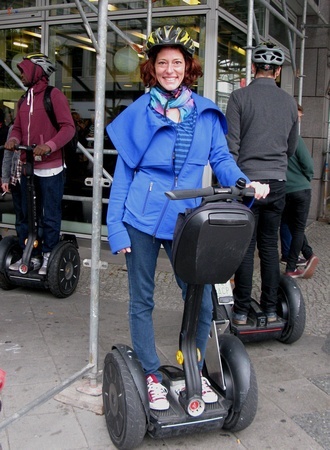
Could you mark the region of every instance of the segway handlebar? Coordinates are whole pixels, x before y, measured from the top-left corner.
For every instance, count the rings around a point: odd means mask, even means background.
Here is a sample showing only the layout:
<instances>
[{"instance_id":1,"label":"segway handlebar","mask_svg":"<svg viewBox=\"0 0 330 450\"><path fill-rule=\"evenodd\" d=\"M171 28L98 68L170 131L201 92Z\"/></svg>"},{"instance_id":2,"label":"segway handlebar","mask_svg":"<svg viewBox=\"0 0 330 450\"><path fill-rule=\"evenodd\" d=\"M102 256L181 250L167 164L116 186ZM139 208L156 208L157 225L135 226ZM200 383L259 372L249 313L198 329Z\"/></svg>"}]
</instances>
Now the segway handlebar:
<instances>
[{"instance_id":1,"label":"segway handlebar","mask_svg":"<svg viewBox=\"0 0 330 450\"><path fill-rule=\"evenodd\" d=\"M36 146L36 144L31 145L33 146L17 145L15 145L15 150L17 150L29 152L33 151L33 150Z\"/></svg>"},{"instance_id":2,"label":"segway handlebar","mask_svg":"<svg viewBox=\"0 0 330 450\"><path fill-rule=\"evenodd\" d=\"M169 199L174 200L178 200L192 198L198 198L200 197L206 199L209 197L212 197L214 201L216 198L223 199L227 198L229 199L249 197L254 197L254 188L241 188L236 186L226 187L214 187L210 186L204 188L194 189L190 189L167 191L165 194Z\"/></svg>"},{"instance_id":3,"label":"segway handlebar","mask_svg":"<svg viewBox=\"0 0 330 450\"><path fill-rule=\"evenodd\" d=\"M14 149L17 150L29 151L33 151L33 150L36 146L36 144L34 144L31 146L15 145ZM5 150L5 146L3 145L0 146L0 151L3 150Z\"/></svg>"}]
</instances>

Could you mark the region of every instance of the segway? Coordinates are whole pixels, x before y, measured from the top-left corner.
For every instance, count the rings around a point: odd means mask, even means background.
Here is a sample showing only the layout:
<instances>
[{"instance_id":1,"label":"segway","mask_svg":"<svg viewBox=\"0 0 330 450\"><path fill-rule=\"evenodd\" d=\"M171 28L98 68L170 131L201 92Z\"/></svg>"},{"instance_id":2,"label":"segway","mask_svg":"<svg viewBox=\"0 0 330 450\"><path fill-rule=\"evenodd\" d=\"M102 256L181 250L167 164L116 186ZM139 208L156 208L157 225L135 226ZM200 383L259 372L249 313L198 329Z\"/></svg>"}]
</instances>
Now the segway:
<instances>
[{"instance_id":1,"label":"segway","mask_svg":"<svg viewBox=\"0 0 330 450\"><path fill-rule=\"evenodd\" d=\"M23 171L27 178L28 231L28 236L23 251L16 236L8 236L3 238L0 243L0 288L4 290L9 290L19 286L32 288L49 290L56 297L61 298L65 298L71 295L75 290L79 281L80 271L80 257L78 251L78 244L75 236L70 234L65 234L61 235L60 241L51 252L49 259L46 275L39 275L37 270L35 270L31 261L31 257L33 249L39 247L38 234L38 219L37 214L33 167L34 167L33 146L15 146L16 150L26 151L26 162L23 166ZM9 270L10 265L20 259L23 259L18 271Z\"/></svg>"},{"instance_id":2,"label":"segway","mask_svg":"<svg viewBox=\"0 0 330 450\"><path fill-rule=\"evenodd\" d=\"M165 365L160 368L163 378L162 382L168 390L169 409L165 411L150 410L145 375L135 353L129 346L117 343L105 357L102 394L106 423L111 440L118 449L131 449L140 445L146 433L155 438L165 438L190 433L223 429L235 432L247 428L252 422L257 411L258 391L256 377L253 367L243 344L237 337L229 333L223 333L225 323L223 319L213 320L203 368L203 375L207 377L218 396L218 402L206 405L202 399L201 379L198 367L199 351L196 347L196 332L204 285L225 282L238 267L246 251L252 235L254 226L254 217L250 210L237 200L252 192L234 187L232 188L206 188L190 191L172 191L165 193L172 201L185 198L202 197L201 206L179 215L173 242L173 265L175 273L187 284L187 289L179 342L179 349L176 356L178 366Z\"/></svg>"},{"instance_id":3,"label":"segway","mask_svg":"<svg viewBox=\"0 0 330 450\"><path fill-rule=\"evenodd\" d=\"M277 311L277 321L269 323L266 315L256 300L252 299L246 325L237 325L232 322L232 315L234 299L230 280L223 284L215 285L213 289L213 296L217 305L216 310L217 316L227 321L228 325L228 330L238 337L243 343L256 342L274 339L278 340L283 343L291 344L299 340L305 330L306 312L304 299L300 289L295 280L288 276L281 274L278 290Z\"/></svg>"}]
</instances>

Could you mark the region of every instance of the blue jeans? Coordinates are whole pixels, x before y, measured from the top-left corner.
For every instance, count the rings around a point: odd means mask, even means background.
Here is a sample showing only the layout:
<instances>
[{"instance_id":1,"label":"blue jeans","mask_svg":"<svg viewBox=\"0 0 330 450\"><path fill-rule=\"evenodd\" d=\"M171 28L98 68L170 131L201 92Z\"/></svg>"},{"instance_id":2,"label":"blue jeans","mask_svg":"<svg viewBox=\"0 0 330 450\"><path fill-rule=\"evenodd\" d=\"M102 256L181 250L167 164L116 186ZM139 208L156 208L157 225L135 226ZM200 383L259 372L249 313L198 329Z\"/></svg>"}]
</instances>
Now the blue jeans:
<instances>
[{"instance_id":1,"label":"blue jeans","mask_svg":"<svg viewBox=\"0 0 330 450\"><path fill-rule=\"evenodd\" d=\"M125 253L128 273L130 303L129 304L129 321L132 344L146 374L155 374L160 382L162 378L158 370L160 366L160 361L156 349L152 314L154 307L154 292L155 284L154 280L157 260L161 244L163 246L171 262L172 262L172 250L171 252L172 241L159 239L139 231L133 227L126 224L127 230L131 240L131 253ZM201 369L204 357L212 320L212 314L213 308L211 294L211 286L207 285L204 289L203 297L198 326L196 341L196 345L200 349L202 356L202 361L199 362L199 368ZM179 286L182 290L183 299L185 296L186 288L186 284L176 277Z\"/></svg>"},{"instance_id":2,"label":"blue jeans","mask_svg":"<svg viewBox=\"0 0 330 450\"><path fill-rule=\"evenodd\" d=\"M287 259L289 252L292 238L290 230L285 218L284 219L284 214L281 219L280 230L281 250L281 254L282 258Z\"/></svg>"},{"instance_id":3,"label":"blue jeans","mask_svg":"<svg viewBox=\"0 0 330 450\"><path fill-rule=\"evenodd\" d=\"M36 209L38 221L38 236L42 243L41 252L51 252L59 241L61 228L62 206L61 204L64 190L64 183L65 175L63 171L56 175L48 177L41 177L34 175L34 181L36 197ZM22 211L23 217L20 228L20 236L19 236L21 247L24 248L24 242L28 235L28 215L27 192L27 178L23 174L21 178L22 204Z\"/></svg>"},{"instance_id":4,"label":"blue jeans","mask_svg":"<svg viewBox=\"0 0 330 450\"><path fill-rule=\"evenodd\" d=\"M313 252L305 236L305 229L307 221L311 200L311 189L307 189L286 194L286 200L282 218L282 222L287 225L291 236L291 240L287 254L287 262L286 271L290 272L295 270L300 252L301 250L305 258L308 259L312 256ZM282 224L281 226L281 240L282 238Z\"/></svg>"},{"instance_id":5,"label":"blue jeans","mask_svg":"<svg viewBox=\"0 0 330 450\"><path fill-rule=\"evenodd\" d=\"M282 212L285 204L285 182L277 180L259 180L262 182L270 184L270 193L265 199L255 200L251 208L255 218L255 229L249 247L241 264L235 274L234 303L234 312L241 314L248 314L250 307L253 277L255 248L257 244L260 261L261 289L260 305L265 312L276 312L277 296L280 275L278 249L278 235Z\"/></svg>"}]
</instances>

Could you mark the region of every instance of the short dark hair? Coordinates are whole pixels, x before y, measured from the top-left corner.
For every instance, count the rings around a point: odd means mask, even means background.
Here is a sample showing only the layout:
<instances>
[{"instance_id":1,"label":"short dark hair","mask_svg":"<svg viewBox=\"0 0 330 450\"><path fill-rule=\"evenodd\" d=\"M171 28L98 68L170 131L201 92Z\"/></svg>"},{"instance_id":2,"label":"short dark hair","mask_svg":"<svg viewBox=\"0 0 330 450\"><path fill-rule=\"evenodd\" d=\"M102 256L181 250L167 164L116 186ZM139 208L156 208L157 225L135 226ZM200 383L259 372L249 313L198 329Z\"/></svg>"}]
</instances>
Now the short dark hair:
<instances>
[{"instance_id":1,"label":"short dark hair","mask_svg":"<svg viewBox=\"0 0 330 450\"><path fill-rule=\"evenodd\" d=\"M155 72L155 63L157 55L161 49L165 48L174 48L180 50L180 51L184 57L186 66L184 78L182 84L188 87L190 87L198 78L203 76L203 73L201 65L198 59L188 54L182 47L178 45L172 46L159 46L155 47L154 51L150 51L148 55L149 57L146 61L141 64L140 69L140 75L143 82L146 87L153 87L157 85L157 80Z\"/></svg>"}]
</instances>

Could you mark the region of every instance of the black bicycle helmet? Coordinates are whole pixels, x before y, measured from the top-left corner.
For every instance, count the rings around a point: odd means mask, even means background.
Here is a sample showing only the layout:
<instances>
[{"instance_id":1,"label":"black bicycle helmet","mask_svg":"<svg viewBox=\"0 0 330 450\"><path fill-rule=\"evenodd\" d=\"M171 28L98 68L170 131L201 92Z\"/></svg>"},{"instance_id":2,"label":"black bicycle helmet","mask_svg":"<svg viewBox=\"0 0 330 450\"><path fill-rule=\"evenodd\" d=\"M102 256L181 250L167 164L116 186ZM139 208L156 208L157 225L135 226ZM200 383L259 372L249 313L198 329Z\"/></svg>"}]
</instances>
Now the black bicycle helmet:
<instances>
[{"instance_id":1,"label":"black bicycle helmet","mask_svg":"<svg viewBox=\"0 0 330 450\"><path fill-rule=\"evenodd\" d=\"M263 70L268 70L274 68L268 66L282 66L285 60L285 56L283 50L280 48L276 47L272 44L268 43L264 43L255 47L252 51L252 62L258 65L260 67L265 69Z\"/></svg>"},{"instance_id":2,"label":"black bicycle helmet","mask_svg":"<svg viewBox=\"0 0 330 450\"><path fill-rule=\"evenodd\" d=\"M158 28L150 34L147 40L146 45L146 53L148 54L152 48L153 49L159 46L165 46L178 45L182 47L187 53L193 56L195 51L195 46L193 41L190 37L187 31L184 30L179 27L171 26L164 26Z\"/></svg>"},{"instance_id":3,"label":"black bicycle helmet","mask_svg":"<svg viewBox=\"0 0 330 450\"><path fill-rule=\"evenodd\" d=\"M23 58L29 60L33 63L40 66L48 77L54 72L55 72L56 68L54 64L52 63L48 57L42 53L33 53L28 55Z\"/></svg>"}]
</instances>

